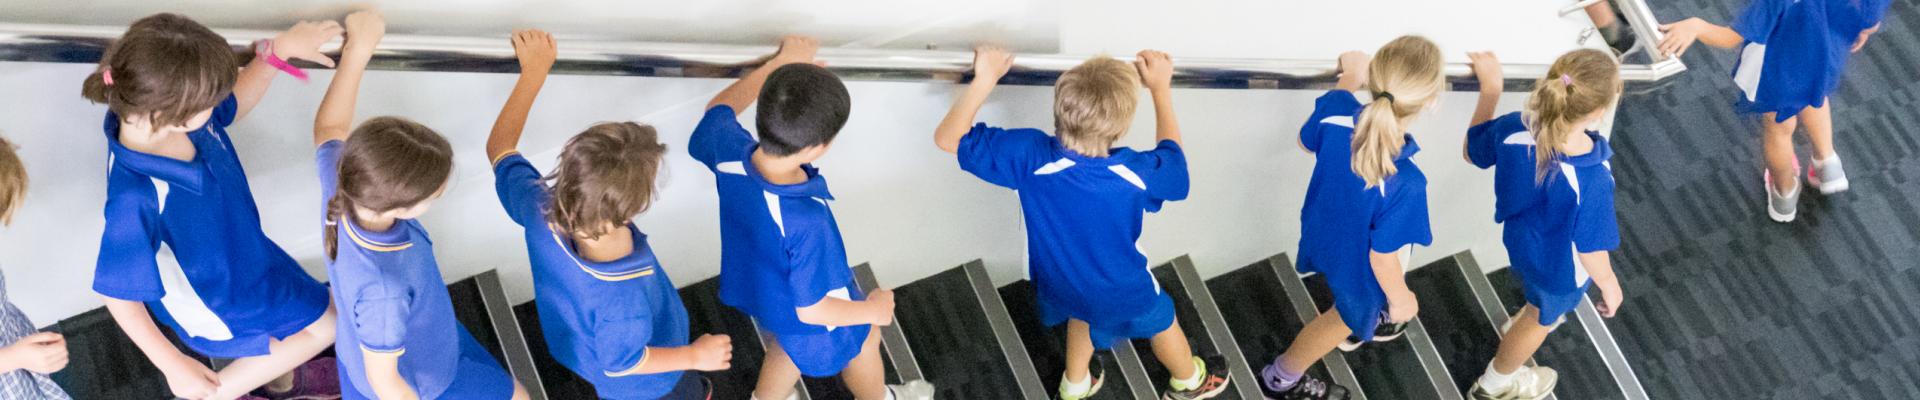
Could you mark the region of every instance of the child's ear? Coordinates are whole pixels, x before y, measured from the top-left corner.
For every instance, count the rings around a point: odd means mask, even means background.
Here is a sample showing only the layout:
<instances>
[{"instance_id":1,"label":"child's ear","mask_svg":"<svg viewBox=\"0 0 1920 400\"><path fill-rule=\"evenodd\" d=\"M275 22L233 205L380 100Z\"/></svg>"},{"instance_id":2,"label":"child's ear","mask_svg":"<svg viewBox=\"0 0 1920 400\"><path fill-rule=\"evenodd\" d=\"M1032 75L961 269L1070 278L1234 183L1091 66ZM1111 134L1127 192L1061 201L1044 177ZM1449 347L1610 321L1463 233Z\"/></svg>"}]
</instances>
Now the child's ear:
<instances>
[{"instance_id":1,"label":"child's ear","mask_svg":"<svg viewBox=\"0 0 1920 400\"><path fill-rule=\"evenodd\" d=\"M825 144L814 145L802 149L799 153L801 155L808 160L816 160L824 155L832 144L827 143Z\"/></svg>"}]
</instances>

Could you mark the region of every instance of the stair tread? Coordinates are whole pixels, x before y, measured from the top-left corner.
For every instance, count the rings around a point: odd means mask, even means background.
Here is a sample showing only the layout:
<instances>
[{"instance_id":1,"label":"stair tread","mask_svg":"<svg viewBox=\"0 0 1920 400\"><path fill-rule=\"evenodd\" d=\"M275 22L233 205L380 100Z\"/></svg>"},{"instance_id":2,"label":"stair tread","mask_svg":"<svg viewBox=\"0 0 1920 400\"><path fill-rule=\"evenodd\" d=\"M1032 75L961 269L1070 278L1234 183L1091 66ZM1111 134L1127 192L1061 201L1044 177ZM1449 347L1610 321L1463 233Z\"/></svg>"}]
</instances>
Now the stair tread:
<instances>
[{"instance_id":1,"label":"stair tread","mask_svg":"<svg viewBox=\"0 0 1920 400\"><path fill-rule=\"evenodd\" d=\"M1040 377L1040 381L1047 386L1049 394L1055 392L1063 374L1065 361L1064 326L1052 327L1044 326L1038 316L1034 289L1030 281L1021 280L997 289L1013 320L1028 354ZM1127 399L1133 389L1122 374L1121 365L1111 351L1097 351L1093 360L1102 364L1106 374L1106 380L1100 392L1089 400L1112 400Z\"/></svg>"},{"instance_id":2,"label":"stair tread","mask_svg":"<svg viewBox=\"0 0 1920 400\"><path fill-rule=\"evenodd\" d=\"M1440 395L1434 391L1433 383L1429 382L1411 343L1404 337L1399 340L1382 343L1369 343L1344 355L1369 398L1390 399L1441 399ZM1332 295L1323 275L1317 274L1303 279L1318 304L1332 305Z\"/></svg>"}]
</instances>

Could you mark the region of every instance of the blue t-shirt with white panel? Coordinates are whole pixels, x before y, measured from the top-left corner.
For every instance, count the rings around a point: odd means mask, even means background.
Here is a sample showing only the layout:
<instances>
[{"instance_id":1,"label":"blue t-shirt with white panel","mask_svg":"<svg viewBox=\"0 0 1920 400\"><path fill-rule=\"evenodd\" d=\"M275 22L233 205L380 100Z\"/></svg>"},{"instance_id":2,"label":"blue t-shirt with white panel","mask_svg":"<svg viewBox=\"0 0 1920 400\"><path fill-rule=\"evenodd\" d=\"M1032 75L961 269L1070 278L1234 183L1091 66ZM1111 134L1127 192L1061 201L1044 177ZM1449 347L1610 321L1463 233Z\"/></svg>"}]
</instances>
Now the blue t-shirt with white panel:
<instances>
[{"instance_id":1,"label":"blue t-shirt with white panel","mask_svg":"<svg viewBox=\"0 0 1920 400\"><path fill-rule=\"evenodd\" d=\"M171 328L188 347L210 357L235 358L268 354L270 341L293 335L323 316L328 304L327 287L317 281L265 235L248 181L226 127L233 122L239 105L232 96L215 107L204 126L187 134L197 153L190 162L129 150L119 142L120 117L109 111L104 124L109 160L105 219L92 290L115 299L144 302L161 324Z\"/></svg>"},{"instance_id":2,"label":"blue t-shirt with white panel","mask_svg":"<svg viewBox=\"0 0 1920 400\"><path fill-rule=\"evenodd\" d=\"M1736 106L1742 111L1756 113L1774 112L1777 122L1791 118L1804 108L1823 106L1827 96L1837 88L1859 33L1880 23L1891 2L1887 0L1753 0L1730 26L1745 39L1733 74L1734 80L1743 93Z\"/></svg>"},{"instance_id":3,"label":"blue t-shirt with white panel","mask_svg":"<svg viewBox=\"0 0 1920 400\"><path fill-rule=\"evenodd\" d=\"M1029 272L1039 301L1095 327L1123 324L1151 311L1159 300L1166 297L1148 269L1147 259L1136 244L1142 232L1145 213L1159 211L1165 202L1186 199L1190 185L1185 156L1178 142L1162 139L1153 150L1141 152L1125 147L1111 149L1107 157L1089 157L1064 147L1057 138L1037 129L1004 129L983 124L976 124L961 140L956 153L961 168L990 183L1017 191L1027 229Z\"/></svg>"},{"instance_id":4,"label":"blue t-shirt with white panel","mask_svg":"<svg viewBox=\"0 0 1920 400\"><path fill-rule=\"evenodd\" d=\"M1324 275L1342 319L1358 338L1371 340L1381 312L1386 306L1386 298L1373 271L1371 252L1392 253L1412 245L1430 245L1432 240L1426 190L1427 179L1411 157L1420 150L1410 133L1395 162L1396 172L1372 188L1352 169L1352 155L1355 120L1364 108L1351 91L1333 90L1317 98L1313 112L1300 131L1300 144L1315 155L1315 164L1302 209L1302 229L1297 258L1300 272L1317 272Z\"/></svg>"},{"instance_id":5,"label":"blue t-shirt with white panel","mask_svg":"<svg viewBox=\"0 0 1920 400\"><path fill-rule=\"evenodd\" d=\"M1608 139L1595 132L1583 132L1593 140L1593 149L1585 154L1561 157L1552 163L1543 179L1539 175L1535 151L1536 141L1522 113L1514 112L1472 127L1468 132L1468 156L1476 167L1495 169L1496 210L1495 221L1504 223L1503 240L1516 273L1522 280L1528 301L1541 310L1541 324L1550 324L1579 303L1590 280L1586 270L1575 264L1575 254L1614 250L1619 247L1620 239L1614 207L1614 182L1608 160L1612 154Z\"/></svg>"},{"instance_id":6,"label":"blue t-shirt with white panel","mask_svg":"<svg viewBox=\"0 0 1920 400\"><path fill-rule=\"evenodd\" d=\"M512 220L523 227L535 285L535 301L547 346L555 360L594 385L597 396L606 399L656 399L669 393L682 376L682 370L642 375L638 371L649 358L648 347L683 347L689 344L689 320L679 294L656 258L643 233L630 223L624 227L632 236L633 252L619 259L599 263L579 256L571 239L555 231L547 217L551 199L548 186L541 181L541 173L520 154L514 153L498 159L494 166L496 194Z\"/></svg>"},{"instance_id":7,"label":"blue t-shirt with white panel","mask_svg":"<svg viewBox=\"0 0 1920 400\"><path fill-rule=\"evenodd\" d=\"M688 153L714 172L720 205L722 248L720 283L720 300L754 317L761 327L779 335L849 335L864 340L870 325L831 328L799 321L796 308L811 306L828 297L860 301L865 298L854 282L838 227L829 204L833 198L828 189L826 178L810 165L803 166L808 179L801 183L784 185L767 182L750 160L759 145L739 122L732 107L721 105L708 110L693 133L688 146ZM817 349L788 349L790 353Z\"/></svg>"}]
</instances>

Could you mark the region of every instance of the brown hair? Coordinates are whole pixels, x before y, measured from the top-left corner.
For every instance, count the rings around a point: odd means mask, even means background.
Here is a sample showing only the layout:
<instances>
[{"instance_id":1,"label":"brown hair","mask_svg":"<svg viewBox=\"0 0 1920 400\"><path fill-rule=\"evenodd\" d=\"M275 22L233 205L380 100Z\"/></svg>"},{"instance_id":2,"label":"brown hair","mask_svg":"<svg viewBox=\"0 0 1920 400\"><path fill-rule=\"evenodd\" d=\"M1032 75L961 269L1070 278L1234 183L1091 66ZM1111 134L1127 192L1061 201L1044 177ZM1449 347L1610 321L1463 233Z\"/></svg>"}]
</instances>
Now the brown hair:
<instances>
[{"instance_id":1,"label":"brown hair","mask_svg":"<svg viewBox=\"0 0 1920 400\"><path fill-rule=\"evenodd\" d=\"M1531 130L1535 136L1536 162L1536 182L1543 182L1548 175L1549 167L1561 155L1559 147L1567 138L1583 127L1574 126L1588 115L1612 105L1621 90L1622 82L1617 61L1611 53L1592 49L1581 49L1562 55L1549 67L1547 75L1538 81L1525 107L1530 115Z\"/></svg>"},{"instance_id":2,"label":"brown hair","mask_svg":"<svg viewBox=\"0 0 1920 400\"><path fill-rule=\"evenodd\" d=\"M1135 110L1140 79L1134 65L1102 55L1090 59L1060 75L1056 82L1053 112L1058 137L1064 146L1080 154L1093 157L1107 156L1112 144L1127 133Z\"/></svg>"},{"instance_id":3,"label":"brown hair","mask_svg":"<svg viewBox=\"0 0 1920 400\"><path fill-rule=\"evenodd\" d=\"M15 211L19 208L24 201L29 183L28 175L23 163L16 153L15 145L0 136L0 224L10 224Z\"/></svg>"},{"instance_id":4,"label":"brown hair","mask_svg":"<svg viewBox=\"0 0 1920 400\"><path fill-rule=\"evenodd\" d=\"M1443 62L1437 45L1422 36L1406 35L1395 39L1380 48L1369 63L1368 89L1375 96L1356 119L1352 141L1352 169L1370 188L1380 184L1398 171L1395 164L1405 143L1405 128L1412 118L1438 99L1444 88Z\"/></svg>"},{"instance_id":5,"label":"brown hair","mask_svg":"<svg viewBox=\"0 0 1920 400\"><path fill-rule=\"evenodd\" d=\"M608 233L608 222L617 226L648 209L653 200L656 179L666 147L658 141L656 130L651 126L628 122L607 122L597 124L569 140L559 157L559 165L544 179L551 184L551 200L547 218L561 230L579 238L593 239Z\"/></svg>"},{"instance_id":6,"label":"brown hair","mask_svg":"<svg viewBox=\"0 0 1920 400\"><path fill-rule=\"evenodd\" d=\"M326 205L325 248L330 259L337 255L337 225L357 207L378 213L415 206L431 197L447 182L453 168L451 147L445 138L423 125L399 117L377 117L363 123L353 131L339 154L336 192Z\"/></svg>"},{"instance_id":7,"label":"brown hair","mask_svg":"<svg viewBox=\"0 0 1920 400\"><path fill-rule=\"evenodd\" d=\"M107 104L109 109L123 119L138 116L148 117L155 128L183 124L198 114L217 106L230 95L238 74L236 57L224 38L196 22L178 14L162 13L143 18L133 23L122 37L112 42L101 58L98 69L83 81L82 95L91 102ZM109 73L113 83L106 82Z\"/></svg>"}]
</instances>

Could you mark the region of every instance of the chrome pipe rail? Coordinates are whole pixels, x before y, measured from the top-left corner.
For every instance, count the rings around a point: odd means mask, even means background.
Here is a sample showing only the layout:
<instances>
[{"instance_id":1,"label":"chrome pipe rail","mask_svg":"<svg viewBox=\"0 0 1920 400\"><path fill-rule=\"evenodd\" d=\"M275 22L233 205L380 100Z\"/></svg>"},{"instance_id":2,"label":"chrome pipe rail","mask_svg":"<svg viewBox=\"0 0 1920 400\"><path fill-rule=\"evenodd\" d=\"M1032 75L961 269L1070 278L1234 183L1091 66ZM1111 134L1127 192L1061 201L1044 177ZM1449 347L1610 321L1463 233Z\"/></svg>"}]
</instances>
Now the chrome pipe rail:
<instances>
[{"instance_id":1,"label":"chrome pipe rail","mask_svg":"<svg viewBox=\"0 0 1920 400\"><path fill-rule=\"evenodd\" d=\"M565 74L722 78L735 77L763 61L776 47L588 40L566 40L560 47L554 73ZM506 38L460 37L390 34L384 38L369 68L381 70L459 72L515 72L519 68ZM1230 58L1176 58L1176 87L1293 89L1330 87L1338 71L1334 60L1305 60ZM972 55L971 51L823 48L817 57L844 79L861 80L958 82L969 80ZM107 44L124 32L125 27L0 23L0 61L96 63ZM1089 58L1081 55L1022 54L1005 82L1011 84L1048 85L1061 73ZM1656 81L1685 70L1676 60L1666 60L1649 65L1624 65L1621 73L1628 81ZM252 57L249 43L276 35L275 31L218 29L244 60ZM1545 74L1546 64L1505 64L1508 87L1523 89ZM1445 71L1457 84L1472 85L1470 65L1450 62ZM323 51L337 55L338 41ZM1637 29L1647 26L1635 20Z\"/></svg>"}]
</instances>

